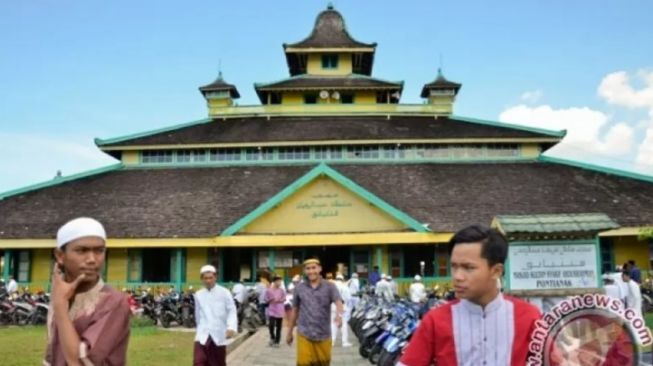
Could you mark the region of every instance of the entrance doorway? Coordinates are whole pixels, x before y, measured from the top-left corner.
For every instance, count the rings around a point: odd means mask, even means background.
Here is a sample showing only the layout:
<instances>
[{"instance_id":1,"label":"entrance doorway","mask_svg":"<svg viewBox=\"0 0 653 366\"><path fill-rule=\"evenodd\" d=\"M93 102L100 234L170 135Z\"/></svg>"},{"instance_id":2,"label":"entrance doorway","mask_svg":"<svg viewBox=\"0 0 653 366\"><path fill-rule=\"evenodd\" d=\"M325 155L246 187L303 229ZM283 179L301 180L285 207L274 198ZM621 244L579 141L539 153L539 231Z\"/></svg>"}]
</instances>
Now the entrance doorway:
<instances>
[{"instance_id":1,"label":"entrance doorway","mask_svg":"<svg viewBox=\"0 0 653 366\"><path fill-rule=\"evenodd\" d=\"M334 276L338 272L340 272L348 278L350 275L350 248L343 246L324 246L320 247L307 247L305 259L315 257L320 260L322 267L322 276L325 277L327 273L331 272Z\"/></svg>"}]
</instances>

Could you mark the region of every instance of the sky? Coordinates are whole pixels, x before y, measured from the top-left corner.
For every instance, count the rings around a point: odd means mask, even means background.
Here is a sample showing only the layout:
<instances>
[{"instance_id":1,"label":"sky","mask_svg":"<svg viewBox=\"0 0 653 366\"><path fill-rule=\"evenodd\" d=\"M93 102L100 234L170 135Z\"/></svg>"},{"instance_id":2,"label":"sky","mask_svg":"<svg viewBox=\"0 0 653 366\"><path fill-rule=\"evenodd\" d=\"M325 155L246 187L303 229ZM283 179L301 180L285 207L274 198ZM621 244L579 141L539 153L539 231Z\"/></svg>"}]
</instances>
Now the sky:
<instances>
[{"instance_id":1,"label":"sky","mask_svg":"<svg viewBox=\"0 0 653 366\"><path fill-rule=\"evenodd\" d=\"M226 81L236 85L241 93L240 105L257 104L253 83L278 80L289 76L281 44L299 41L308 35L319 12L326 8L328 1L303 0L247 1L102 1L38 0L0 2L0 192L52 179L60 170L65 176L117 162L96 148L92 139L114 137L206 118L206 104L197 88L216 79L220 64ZM548 155L653 175L653 0L498 1L434 1L341 0L332 2L345 18L348 30L360 42L378 42L373 75L382 79L406 81L401 103L420 103L421 85L434 79L440 66L448 79L464 84L455 103L456 115L569 131L563 142L549 151Z\"/></svg>"}]
</instances>

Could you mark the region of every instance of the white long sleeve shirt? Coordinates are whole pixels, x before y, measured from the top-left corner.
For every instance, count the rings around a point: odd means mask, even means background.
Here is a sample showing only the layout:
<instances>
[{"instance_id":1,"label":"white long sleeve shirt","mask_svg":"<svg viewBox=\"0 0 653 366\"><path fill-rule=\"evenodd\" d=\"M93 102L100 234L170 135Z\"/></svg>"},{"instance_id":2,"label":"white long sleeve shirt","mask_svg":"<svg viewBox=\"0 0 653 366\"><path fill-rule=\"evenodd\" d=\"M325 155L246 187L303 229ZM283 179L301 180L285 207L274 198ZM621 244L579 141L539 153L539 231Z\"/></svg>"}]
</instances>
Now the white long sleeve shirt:
<instances>
[{"instance_id":1,"label":"white long sleeve shirt","mask_svg":"<svg viewBox=\"0 0 653 366\"><path fill-rule=\"evenodd\" d=\"M226 333L228 329L237 332L238 323L237 318L237 313L234 301L229 291L225 288L216 284L213 288L209 290L205 288L200 290L195 293L195 315L197 326L197 331L195 341L199 342L201 345L205 345L210 335L214 344L219 346L226 345Z\"/></svg>"},{"instance_id":2,"label":"white long sleeve shirt","mask_svg":"<svg viewBox=\"0 0 653 366\"><path fill-rule=\"evenodd\" d=\"M632 309L636 312L638 316L642 316L642 300L641 291L639 285L632 279L625 283L628 285L628 292L626 298L626 309Z\"/></svg>"},{"instance_id":3,"label":"white long sleeve shirt","mask_svg":"<svg viewBox=\"0 0 653 366\"><path fill-rule=\"evenodd\" d=\"M420 282L416 282L412 284L411 284L409 288L409 294L411 302L415 303L419 303L424 300L426 299L426 293L424 284Z\"/></svg>"}]
</instances>

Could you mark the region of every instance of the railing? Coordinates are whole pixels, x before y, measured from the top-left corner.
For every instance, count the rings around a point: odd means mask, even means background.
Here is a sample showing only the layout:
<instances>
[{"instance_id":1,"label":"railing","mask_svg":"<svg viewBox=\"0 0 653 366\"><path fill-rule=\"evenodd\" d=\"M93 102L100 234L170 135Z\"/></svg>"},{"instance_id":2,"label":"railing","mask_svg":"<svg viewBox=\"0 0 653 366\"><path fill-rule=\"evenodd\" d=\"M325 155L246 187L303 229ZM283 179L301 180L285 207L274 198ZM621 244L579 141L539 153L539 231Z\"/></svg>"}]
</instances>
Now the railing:
<instances>
[{"instance_id":1,"label":"railing","mask_svg":"<svg viewBox=\"0 0 653 366\"><path fill-rule=\"evenodd\" d=\"M348 115L355 114L414 114L439 115L448 115L452 113L452 104L443 105L433 104L379 104L373 103L371 104L292 104L258 105L230 106L220 107L214 106L209 108L209 115L212 117L225 117L241 115L265 116L284 115L315 115L324 114L333 115L344 114Z\"/></svg>"}]
</instances>

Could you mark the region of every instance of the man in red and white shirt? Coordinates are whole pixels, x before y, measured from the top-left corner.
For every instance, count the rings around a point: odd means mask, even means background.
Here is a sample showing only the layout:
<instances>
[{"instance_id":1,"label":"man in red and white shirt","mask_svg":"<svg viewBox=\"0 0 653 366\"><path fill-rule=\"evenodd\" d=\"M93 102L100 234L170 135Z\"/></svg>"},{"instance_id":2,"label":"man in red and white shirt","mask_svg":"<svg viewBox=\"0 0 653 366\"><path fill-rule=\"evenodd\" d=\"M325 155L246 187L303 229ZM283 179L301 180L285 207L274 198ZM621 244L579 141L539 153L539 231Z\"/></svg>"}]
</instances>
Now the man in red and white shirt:
<instances>
[{"instance_id":1,"label":"man in red and white shirt","mask_svg":"<svg viewBox=\"0 0 653 366\"><path fill-rule=\"evenodd\" d=\"M438 366L518 366L526 364L531 334L540 315L539 311L536 307L516 298L503 295L497 287L497 280L502 276L507 255L507 241L498 231L479 225L474 225L457 232L450 241L452 279L457 300L432 310L425 316L409 344L398 365L407 366L428 366L434 364Z\"/></svg>"}]
</instances>

